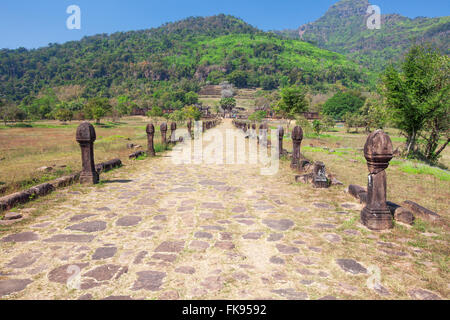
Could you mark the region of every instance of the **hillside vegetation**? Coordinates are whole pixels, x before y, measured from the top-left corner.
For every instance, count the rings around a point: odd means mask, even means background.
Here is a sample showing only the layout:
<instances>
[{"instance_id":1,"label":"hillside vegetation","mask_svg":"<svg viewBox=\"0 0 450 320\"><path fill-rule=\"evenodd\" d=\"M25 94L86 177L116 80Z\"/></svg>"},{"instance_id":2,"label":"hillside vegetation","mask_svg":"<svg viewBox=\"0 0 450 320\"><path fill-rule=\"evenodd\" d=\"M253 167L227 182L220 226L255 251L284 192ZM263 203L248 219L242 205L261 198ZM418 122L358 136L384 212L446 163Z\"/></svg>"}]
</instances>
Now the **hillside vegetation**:
<instances>
[{"instance_id":1,"label":"hillside vegetation","mask_svg":"<svg viewBox=\"0 0 450 320\"><path fill-rule=\"evenodd\" d=\"M382 70L391 62L395 62L400 59L411 45L416 42L421 43L428 42L440 49L444 53L449 54L450 32L450 16L434 18L418 17L413 19L396 14L383 14L383 8L381 8L381 29L368 30L366 22L370 14L365 13L370 4L368 0L341 0L335 4L319 19L311 23L301 26L299 30L284 30L277 33L287 37L299 39L301 33L301 39L314 44L321 48L341 53L362 65L376 71Z\"/></svg>"},{"instance_id":2,"label":"hillside vegetation","mask_svg":"<svg viewBox=\"0 0 450 320\"><path fill-rule=\"evenodd\" d=\"M284 39L272 33L265 33L232 16L219 15L211 17L190 18L153 29L92 36L62 44L51 44L47 47L31 50L21 48L16 50L0 49L0 91L7 100L18 101L38 95L43 89L60 87L77 86L77 96L87 98L99 95L111 98L123 94L143 100L153 95L157 89L185 80L201 83L209 82L216 84L223 80L229 80L239 87L256 86L272 89L283 83L304 84L319 89L338 82L347 87L358 87L369 85L373 76L362 68L341 55L321 49L301 41Z\"/></svg>"}]
</instances>

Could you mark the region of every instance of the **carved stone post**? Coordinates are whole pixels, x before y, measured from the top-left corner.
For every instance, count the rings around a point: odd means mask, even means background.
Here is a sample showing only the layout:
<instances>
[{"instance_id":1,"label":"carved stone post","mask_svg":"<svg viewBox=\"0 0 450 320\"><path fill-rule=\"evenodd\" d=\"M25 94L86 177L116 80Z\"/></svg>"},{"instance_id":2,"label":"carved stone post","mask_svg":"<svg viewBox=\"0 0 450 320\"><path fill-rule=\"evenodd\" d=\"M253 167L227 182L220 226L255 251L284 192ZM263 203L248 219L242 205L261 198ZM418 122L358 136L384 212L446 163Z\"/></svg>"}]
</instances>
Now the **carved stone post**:
<instances>
[{"instance_id":1,"label":"carved stone post","mask_svg":"<svg viewBox=\"0 0 450 320\"><path fill-rule=\"evenodd\" d=\"M166 132L167 134L167 122L166 124L165 122L160 125L161 137L162 143L163 145L167 145Z\"/></svg>"},{"instance_id":2,"label":"carved stone post","mask_svg":"<svg viewBox=\"0 0 450 320\"><path fill-rule=\"evenodd\" d=\"M80 184L97 184L99 181L99 176L95 169L94 158L94 149L93 144L96 139L96 135L94 127L88 122L82 122L78 127L76 133L76 141L80 144L82 159L82 171L80 175Z\"/></svg>"},{"instance_id":3,"label":"carved stone post","mask_svg":"<svg viewBox=\"0 0 450 320\"><path fill-rule=\"evenodd\" d=\"M176 143L175 136L176 129L177 127L176 122L172 122L170 126L171 133L170 134L170 142L174 144Z\"/></svg>"},{"instance_id":4,"label":"carved stone post","mask_svg":"<svg viewBox=\"0 0 450 320\"><path fill-rule=\"evenodd\" d=\"M319 161L314 163L313 170L313 186L316 188L328 188L329 186L329 182L326 176L326 172L325 165L323 162Z\"/></svg>"},{"instance_id":5,"label":"carved stone post","mask_svg":"<svg viewBox=\"0 0 450 320\"><path fill-rule=\"evenodd\" d=\"M284 133L284 129L283 126L278 126L277 130L279 143L279 157L281 158L284 153L283 144Z\"/></svg>"},{"instance_id":6,"label":"carved stone post","mask_svg":"<svg viewBox=\"0 0 450 320\"><path fill-rule=\"evenodd\" d=\"M393 148L391 140L389 136L381 130L376 130L369 135L364 147L364 155L367 161L369 173L368 179L367 196L367 203L361 212L361 220L364 225L373 230L381 230L388 229L393 227L392 216L386 202L386 192L387 190L385 169L389 166L389 162L393 156Z\"/></svg>"},{"instance_id":7,"label":"carved stone post","mask_svg":"<svg viewBox=\"0 0 450 320\"><path fill-rule=\"evenodd\" d=\"M252 128L251 133L251 138L255 139L256 137L256 125L254 122L251 127Z\"/></svg>"},{"instance_id":8,"label":"carved stone post","mask_svg":"<svg viewBox=\"0 0 450 320\"><path fill-rule=\"evenodd\" d=\"M190 118L189 121L187 123L187 127L189 135L190 136L192 137L191 128L192 130L192 121Z\"/></svg>"},{"instance_id":9,"label":"carved stone post","mask_svg":"<svg viewBox=\"0 0 450 320\"><path fill-rule=\"evenodd\" d=\"M148 144L147 152L148 156L155 156L154 141L154 131L155 133L154 125L151 123L149 123L146 128L146 129Z\"/></svg>"},{"instance_id":10,"label":"carved stone post","mask_svg":"<svg viewBox=\"0 0 450 320\"><path fill-rule=\"evenodd\" d=\"M291 168L299 170L300 168L300 147L303 137L303 132L301 127L296 125L293 129L293 130L291 135L293 143L293 150L292 155Z\"/></svg>"}]
</instances>

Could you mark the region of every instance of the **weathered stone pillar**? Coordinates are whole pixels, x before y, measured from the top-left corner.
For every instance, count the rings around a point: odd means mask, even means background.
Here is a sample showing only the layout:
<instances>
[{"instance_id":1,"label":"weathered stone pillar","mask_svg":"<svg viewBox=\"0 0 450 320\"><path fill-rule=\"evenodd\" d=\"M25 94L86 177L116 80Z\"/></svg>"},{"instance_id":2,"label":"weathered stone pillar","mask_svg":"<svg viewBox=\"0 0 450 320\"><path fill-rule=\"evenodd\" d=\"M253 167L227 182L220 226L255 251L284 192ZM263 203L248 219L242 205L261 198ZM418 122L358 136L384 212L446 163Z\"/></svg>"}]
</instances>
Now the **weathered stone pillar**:
<instances>
[{"instance_id":1,"label":"weathered stone pillar","mask_svg":"<svg viewBox=\"0 0 450 320\"><path fill-rule=\"evenodd\" d=\"M284 130L283 126L278 126L277 130L279 143L279 157L281 158L283 156L284 152L283 146Z\"/></svg>"},{"instance_id":2,"label":"weathered stone pillar","mask_svg":"<svg viewBox=\"0 0 450 320\"><path fill-rule=\"evenodd\" d=\"M80 144L82 160L82 171L80 175L80 184L97 184L99 181L99 176L95 169L94 158L94 149L93 144L96 139L96 135L94 127L88 122L82 122L78 127L76 133L76 141Z\"/></svg>"},{"instance_id":3,"label":"weathered stone pillar","mask_svg":"<svg viewBox=\"0 0 450 320\"><path fill-rule=\"evenodd\" d=\"M191 132L192 126L192 121L190 118L189 121L187 123L187 127L189 135L190 136L192 137L192 132L191 134L192 130Z\"/></svg>"},{"instance_id":4,"label":"weathered stone pillar","mask_svg":"<svg viewBox=\"0 0 450 320\"><path fill-rule=\"evenodd\" d=\"M293 150L292 155L291 168L299 170L300 168L300 147L303 137L303 132L301 127L296 125L293 129L293 130L291 135L293 143Z\"/></svg>"},{"instance_id":5,"label":"weathered stone pillar","mask_svg":"<svg viewBox=\"0 0 450 320\"><path fill-rule=\"evenodd\" d=\"M174 144L176 143L175 135L176 129L177 127L176 122L172 122L170 126L171 133L170 134L170 142Z\"/></svg>"},{"instance_id":6,"label":"weathered stone pillar","mask_svg":"<svg viewBox=\"0 0 450 320\"><path fill-rule=\"evenodd\" d=\"M165 122L160 125L161 139L163 145L167 145L166 132L167 134L167 122L166 124Z\"/></svg>"},{"instance_id":7,"label":"weathered stone pillar","mask_svg":"<svg viewBox=\"0 0 450 320\"><path fill-rule=\"evenodd\" d=\"M381 230L388 229L393 227L393 218L386 203L386 192L387 190L385 169L389 166L389 162L393 156L393 148L391 140L389 136L381 130L376 130L369 135L364 147L364 155L367 161L369 173L368 179L367 196L367 203L361 212L361 220L364 225L373 230Z\"/></svg>"},{"instance_id":8,"label":"weathered stone pillar","mask_svg":"<svg viewBox=\"0 0 450 320\"><path fill-rule=\"evenodd\" d=\"M327 178L326 173L325 165L322 161L318 161L314 163L313 170L313 186L316 188L328 188L329 186L329 182Z\"/></svg>"},{"instance_id":9,"label":"weathered stone pillar","mask_svg":"<svg viewBox=\"0 0 450 320\"><path fill-rule=\"evenodd\" d=\"M154 141L154 131L155 133L154 125L151 123L149 123L146 128L147 138L148 142L147 155L150 156L155 156Z\"/></svg>"}]
</instances>

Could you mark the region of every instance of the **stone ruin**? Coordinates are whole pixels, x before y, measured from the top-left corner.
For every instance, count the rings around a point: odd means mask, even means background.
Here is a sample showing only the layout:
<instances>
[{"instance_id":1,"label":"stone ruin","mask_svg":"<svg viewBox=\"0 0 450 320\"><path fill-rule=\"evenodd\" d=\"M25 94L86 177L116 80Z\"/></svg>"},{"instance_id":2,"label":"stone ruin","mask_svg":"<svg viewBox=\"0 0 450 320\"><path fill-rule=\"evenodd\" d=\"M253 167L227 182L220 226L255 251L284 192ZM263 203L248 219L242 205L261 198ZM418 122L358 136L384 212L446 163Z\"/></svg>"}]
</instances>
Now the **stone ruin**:
<instances>
[{"instance_id":1,"label":"stone ruin","mask_svg":"<svg viewBox=\"0 0 450 320\"><path fill-rule=\"evenodd\" d=\"M176 139L176 132L177 126L176 122L171 122L170 127L170 141L169 141L171 144L175 144L177 142Z\"/></svg>"},{"instance_id":2,"label":"stone ruin","mask_svg":"<svg viewBox=\"0 0 450 320\"><path fill-rule=\"evenodd\" d=\"M161 138L161 142L163 145L167 145L166 132L167 134L167 122L166 124L165 122L160 125Z\"/></svg>"},{"instance_id":3,"label":"stone ruin","mask_svg":"<svg viewBox=\"0 0 450 320\"><path fill-rule=\"evenodd\" d=\"M147 139L148 143L147 154L149 156L154 156L156 155L154 147L154 135L155 129L153 124L152 123L148 123L146 127Z\"/></svg>"},{"instance_id":4,"label":"stone ruin","mask_svg":"<svg viewBox=\"0 0 450 320\"><path fill-rule=\"evenodd\" d=\"M84 122L78 126L76 133L76 139L80 146L82 155L82 171L80 175L80 183L85 184L97 184L99 181L99 175L95 169L94 158L94 149L93 144L96 139L96 135L94 127L88 122Z\"/></svg>"},{"instance_id":5,"label":"stone ruin","mask_svg":"<svg viewBox=\"0 0 450 320\"><path fill-rule=\"evenodd\" d=\"M386 203L386 190L387 190L385 169L389 166L389 162L393 157L393 147L390 137L381 130L376 130L369 135L364 147L364 155L366 159L369 172L367 192L367 203L361 213L361 220L364 225L373 230L381 230L388 229L393 227L393 221L391 213Z\"/></svg>"}]
</instances>

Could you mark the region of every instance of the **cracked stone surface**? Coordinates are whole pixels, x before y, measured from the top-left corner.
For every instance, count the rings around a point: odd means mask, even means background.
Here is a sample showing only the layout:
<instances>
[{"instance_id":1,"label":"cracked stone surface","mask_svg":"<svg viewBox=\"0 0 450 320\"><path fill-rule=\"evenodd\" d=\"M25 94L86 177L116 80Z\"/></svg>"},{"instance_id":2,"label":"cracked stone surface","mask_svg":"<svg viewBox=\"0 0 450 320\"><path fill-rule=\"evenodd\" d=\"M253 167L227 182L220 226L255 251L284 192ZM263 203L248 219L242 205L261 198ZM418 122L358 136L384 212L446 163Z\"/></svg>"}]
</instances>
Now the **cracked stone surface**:
<instances>
[{"instance_id":1,"label":"cracked stone surface","mask_svg":"<svg viewBox=\"0 0 450 320\"><path fill-rule=\"evenodd\" d=\"M43 212L0 234L0 299L113 299L313 299L365 299L370 298L407 299L444 299L449 298L422 285L411 286L405 267L418 253L399 243L391 248L376 243L383 240L379 234L367 232L358 222L361 205L340 190L331 188L326 191L292 183L294 174L287 163L281 163L279 172L273 176L261 175L259 164L218 165L214 164L175 164L172 160L179 156L176 149L163 156L136 162L131 168L126 167L101 174L101 179L113 181L131 181L127 183L107 183L96 186L76 186L58 190L54 194L63 196L60 200L46 203ZM366 284L372 266L377 266L383 271L382 282L369 291ZM226 121L221 126L205 132L205 146L213 135L233 127ZM396 267L385 271L391 265ZM79 288L72 287L78 282Z\"/></svg>"}]
</instances>

